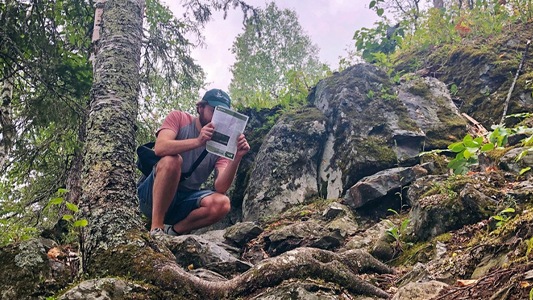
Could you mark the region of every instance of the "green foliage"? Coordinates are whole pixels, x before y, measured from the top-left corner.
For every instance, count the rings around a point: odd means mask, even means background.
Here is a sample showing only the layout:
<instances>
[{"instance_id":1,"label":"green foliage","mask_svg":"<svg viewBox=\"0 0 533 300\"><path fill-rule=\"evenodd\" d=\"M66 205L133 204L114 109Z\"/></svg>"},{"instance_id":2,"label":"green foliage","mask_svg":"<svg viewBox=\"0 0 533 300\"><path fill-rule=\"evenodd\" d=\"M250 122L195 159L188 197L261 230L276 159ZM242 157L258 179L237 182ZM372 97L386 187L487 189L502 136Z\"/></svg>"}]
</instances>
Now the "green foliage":
<instances>
[{"instance_id":1,"label":"green foliage","mask_svg":"<svg viewBox=\"0 0 533 300\"><path fill-rule=\"evenodd\" d=\"M258 10L259 26L250 21L245 24L244 32L236 37L231 50L236 55L236 61L231 68L233 77L229 89L232 98L238 105L255 108L272 107L279 104L286 105L301 105L305 100L309 89L329 72L328 67L319 62L317 54L318 50L316 46L312 44L310 38L304 32L294 11L286 9L281 10L271 1L264 10Z\"/></svg>"},{"instance_id":2,"label":"green foliage","mask_svg":"<svg viewBox=\"0 0 533 300\"><path fill-rule=\"evenodd\" d=\"M68 221L70 225L74 228L82 227L86 227L88 225L88 221L85 219L78 219L75 215L80 210L76 204L67 201L62 197L68 191L64 189L59 189L56 197L52 198L49 202L45 209L49 209L50 206L59 206L63 205L70 213L63 213L62 219Z\"/></svg>"},{"instance_id":3,"label":"green foliage","mask_svg":"<svg viewBox=\"0 0 533 300\"><path fill-rule=\"evenodd\" d=\"M407 232L408 225L410 224L411 219L407 218L406 218L398 224L396 224L389 220L386 220L386 224L387 223L389 227L386 231L388 235L392 237L394 239L395 245L398 250L403 251L404 245L403 241L402 241L405 236ZM388 211L393 213L398 216L399 216L399 214L396 210L392 209L388 209Z\"/></svg>"},{"instance_id":4,"label":"green foliage","mask_svg":"<svg viewBox=\"0 0 533 300\"><path fill-rule=\"evenodd\" d=\"M502 148L507 145L509 136L513 134L524 134L529 135L521 141L523 147L528 147L517 156L514 160L518 161L528 154L528 152L533 150L533 128L522 126L511 128L507 128L502 124L490 126L493 131L488 133L486 138L482 137L478 137L474 138L468 134L464 137L462 141L456 142L449 145L447 149L457 154L455 158L448 163L448 167L454 171L454 174L465 174L471 166L478 163L478 154L490 151L496 148ZM530 117L529 113L506 116L507 118L524 117ZM529 171L532 167L526 167L520 171L519 176ZM431 153L442 152L444 150L436 150ZM430 153L426 152L421 155Z\"/></svg>"},{"instance_id":5,"label":"green foliage","mask_svg":"<svg viewBox=\"0 0 533 300\"><path fill-rule=\"evenodd\" d=\"M380 21L375 23L375 28L366 28L364 27L359 30L355 31L353 38L355 41L355 49L361 53L361 57L366 61L372 63L383 61L385 59L378 57L381 55L387 56L394 52L398 46L403 42L404 31L401 27L395 30L387 21ZM392 34L387 34L387 31L392 32Z\"/></svg>"},{"instance_id":6,"label":"green foliage","mask_svg":"<svg viewBox=\"0 0 533 300\"><path fill-rule=\"evenodd\" d=\"M497 213L499 214L496 215L491 218L497 221L496 225L497 229L501 227L511 219L512 215L515 211L515 209L513 208L508 207Z\"/></svg>"},{"instance_id":7,"label":"green foliage","mask_svg":"<svg viewBox=\"0 0 533 300\"><path fill-rule=\"evenodd\" d=\"M457 95L457 94L459 90L456 84L452 84L450 87L450 94L454 96Z\"/></svg>"},{"instance_id":8,"label":"green foliage","mask_svg":"<svg viewBox=\"0 0 533 300\"><path fill-rule=\"evenodd\" d=\"M463 140L452 144L448 146L448 149L455 153L457 153L454 159L448 163L448 168L452 168L455 174L465 174L468 170L471 165L477 164L478 160L478 154L482 152L486 152L491 150L495 147L493 143L485 143L483 137L478 137L474 138L468 134L463 138Z\"/></svg>"},{"instance_id":9,"label":"green foliage","mask_svg":"<svg viewBox=\"0 0 533 300\"><path fill-rule=\"evenodd\" d=\"M139 145L152 139L154 133L165 117L170 111L175 109L195 113L195 104L198 100L198 92L204 83L205 75L202 69L191 57L191 50L195 45L190 42L195 39L201 39L199 30L202 26L193 18L176 18L171 11L158 0L147 0L146 4L145 23L145 39L143 43L142 61L140 74L141 92L139 108L137 139Z\"/></svg>"},{"instance_id":10,"label":"green foliage","mask_svg":"<svg viewBox=\"0 0 533 300\"><path fill-rule=\"evenodd\" d=\"M369 7L382 19L372 28L364 28L356 31L354 35L356 49L360 52L364 60L374 63L373 53L381 52L390 55L397 55L414 50L420 50L446 44L451 47L462 42L464 38L487 37L499 33L506 27L513 27L519 22L524 23L530 21L533 14L533 9L531 1L523 1L517 0L505 1L504 5L500 1L490 0L471 1L472 7L466 8L466 6L459 7L455 1L446 1L444 9L436 9L428 6L423 7L420 0L395 1L389 0L370 0ZM402 31L395 37L388 33L391 38L386 39L390 23L398 23ZM389 16L393 16L394 20L388 20Z\"/></svg>"},{"instance_id":11,"label":"green foliage","mask_svg":"<svg viewBox=\"0 0 533 300\"><path fill-rule=\"evenodd\" d=\"M10 142L6 133L10 126L0 127L0 142L5 142L10 150L3 165L0 158L0 225L2 229L12 230L12 237L0 234L0 242L18 240L49 226L53 218L44 214L42 209L59 188L75 184L81 168L76 169L81 158L87 107L92 83L91 36L94 18L93 2L80 0L60 0L42 1L31 0L27 1L5 1L0 4L0 53L0 75L3 84L11 81L13 89L12 97L3 101L2 105L10 114L14 135ZM193 17L178 21L158 0L148 0L146 4L146 19L142 55L140 112L137 134L139 140L148 140L166 112L176 108L190 110L197 99L197 93L203 82L203 73L190 56L191 45L188 33L198 33L198 25Z\"/></svg>"}]
</instances>

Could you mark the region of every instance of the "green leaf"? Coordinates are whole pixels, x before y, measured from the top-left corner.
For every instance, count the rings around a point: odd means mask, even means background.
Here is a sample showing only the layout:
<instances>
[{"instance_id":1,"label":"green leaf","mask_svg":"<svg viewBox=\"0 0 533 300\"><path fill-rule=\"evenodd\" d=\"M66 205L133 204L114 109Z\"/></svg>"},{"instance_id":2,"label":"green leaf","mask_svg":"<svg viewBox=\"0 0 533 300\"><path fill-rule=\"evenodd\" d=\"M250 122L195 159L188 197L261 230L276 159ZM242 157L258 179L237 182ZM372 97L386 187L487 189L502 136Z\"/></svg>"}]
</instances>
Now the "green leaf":
<instances>
[{"instance_id":1,"label":"green leaf","mask_svg":"<svg viewBox=\"0 0 533 300\"><path fill-rule=\"evenodd\" d=\"M469 134L468 134L463 138L463 142L466 146L466 144L471 142L473 141L473 137Z\"/></svg>"},{"instance_id":2,"label":"green leaf","mask_svg":"<svg viewBox=\"0 0 533 300\"><path fill-rule=\"evenodd\" d=\"M75 213L78 212L79 208L78 210L78 206L72 203L68 202L66 202L66 207L71 211Z\"/></svg>"},{"instance_id":3,"label":"green leaf","mask_svg":"<svg viewBox=\"0 0 533 300\"><path fill-rule=\"evenodd\" d=\"M400 228L400 232L405 232L406 229L411 220L409 219L405 219L401 224Z\"/></svg>"},{"instance_id":4,"label":"green leaf","mask_svg":"<svg viewBox=\"0 0 533 300\"><path fill-rule=\"evenodd\" d=\"M474 140L469 140L467 141L463 141L464 145L467 147L474 148L478 148L480 144L478 143Z\"/></svg>"},{"instance_id":5,"label":"green leaf","mask_svg":"<svg viewBox=\"0 0 533 300\"><path fill-rule=\"evenodd\" d=\"M499 221L505 220L504 219L504 217L500 215L497 215L493 216L493 219Z\"/></svg>"},{"instance_id":6,"label":"green leaf","mask_svg":"<svg viewBox=\"0 0 533 300\"><path fill-rule=\"evenodd\" d=\"M449 149L454 152L460 152L464 150L465 148L463 142L455 142L457 143L452 143L452 144L448 146L448 150Z\"/></svg>"},{"instance_id":7,"label":"green leaf","mask_svg":"<svg viewBox=\"0 0 533 300\"><path fill-rule=\"evenodd\" d=\"M447 167L455 170L465 163L465 161L464 160L455 159L453 160L452 160L448 163Z\"/></svg>"},{"instance_id":8,"label":"green leaf","mask_svg":"<svg viewBox=\"0 0 533 300\"><path fill-rule=\"evenodd\" d=\"M528 167L521 169L519 173L519 175L522 175L527 172L531 170L531 167Z\"/></svg>"},{"instance_id":9,"label":"green leaf","mask_svg":"<svg viewBox=\"0 0 533 300\"><path fill-rule=\"evenodd\" d=\"M369 9L371 9L376 5L376 1L374 0L372 1L371 1L369 5Z\"/></svg>"},{"instance_id":10,"label":"green leaf","mask_svg":"<svg viewBox=\"0 0 533 300\"><path fill-rule=\"evenodd\" d=\"M386 210L390 212L391 212L397 215L398 215L398 212L395 210L390 208Z\"/></svg>"},{"instance_id":11,"label":"green leaf","mask_svg":"<svg viewBox=\"0 0 533 300\"><path fill-rule=\"evenodd\" d=\"M530 136L522 140L522 144L525 146L532 146L533 144L533 135L531 136Z\"/></svg>"},{"instance_id":12,"label":"green leaf","mask_svg":"<svg viewBox=\"0 0 533 300\"><path fill-rule=\"evenodd\" d=\"M473 148L466 148L463 152L463 156L467 159L471 157L474 153L476 151L472 151L471 153L471 149Z\"/></svg>"},{"instance_id":13,"label":"green leaf","mask_svg":"<svg viewBox=\"0 0 533 300\"><path fill-rule=\"evenodd\" d=\"M61 197L58 197L51 199L49 202L50 205L58 205L62 203L63 202L63 198Z\"/></svg>"},{"instance_id":14,"label":"green leaf","mask_svg":"<svg viewBox=\"0 0 533 300\"><path fill-rule=\"evenodd\" d=\"M74 222L73 226L76 227L86 227L88 225L88 221L86 219L83 219L79 220L75 222Z\"/></svg>"},{"instance_id":15,"label":"green leaf","mask_svg":"<svg viewBox=\"0 0 533 300\"><path fill-rule=\"evenodd\" d=\"M523 158L523 157L529 153L529 151L533 150L533 148L530 148L520 152L515 159L516 162L517 160L517 162Z\"/></svg>"},{"instance_id":16,"label":"green leaf","mask_svg":"<svg viewBox=\"0 0 533 300\"><path fill-rule=\"evenodd\" d=\"M62 219L65 220L67 220L68 221L73 219L73 216L68 214L64 214L66 215L63 215Z\"/></svg>"},{"instance_id":17,"label":"green leaf","mask_svg":"<svg viewBox=\"0 0 533 300\"><path fill-rule=\"evenodd\" d=\"M378 16L381 17L384 13L384 9L380 8L378 8L377 11L376 10Z\"/></svg>"},{"instance_id":18,"label":"green leaf","mask_svg":"<svg viewBox=\"0 0 533 300\"><path fill-rule=\"evenodd\" d=\"M481 147L481 151L484 152L490 151L494 149L494 147L495 147L493 143L488 143L486 144Z\"/></svg>"},{"instance_id":19,"label":"green leaf","mask_svg":"<svg viewBox=\"0 0 533 300\"><path fill-rule=\"evenodd\" d=\"M60 188L59 188L57 192L58 195L63 195L69 192L69 191L68 189Z\"/></svg>"},{"instance_id":20,"label":"green leaf","mask_svg":"<svg viewBox=\"0 0 533 300\"><path fill-rule=\"evenodd\" d=\"M514 213L515 211L515 209L511 208L507 208L503 210L499 213L501 214L510 213Z\"/></svg>"}]
</instances>

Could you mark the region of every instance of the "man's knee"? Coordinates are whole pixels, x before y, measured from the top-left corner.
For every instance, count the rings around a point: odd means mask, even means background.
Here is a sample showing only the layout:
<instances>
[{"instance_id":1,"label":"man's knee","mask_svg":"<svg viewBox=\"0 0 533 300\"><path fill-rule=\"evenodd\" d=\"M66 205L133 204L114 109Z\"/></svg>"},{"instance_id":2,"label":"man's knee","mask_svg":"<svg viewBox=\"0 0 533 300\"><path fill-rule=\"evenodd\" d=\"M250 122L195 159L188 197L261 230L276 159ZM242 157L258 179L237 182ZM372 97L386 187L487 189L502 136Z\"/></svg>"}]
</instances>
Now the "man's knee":
<instances>
[{"instance_id":1,"label":"man's knee","mask_svg":"<svg viewBox=\"0 0 533 300\"><path fill-rule=\"evenodd\" d=\"M229 197L223 194L218 193L214 193L214 194L207 196L203 199L202 198L201 206L208 208L210 216L214 218L220 218L226 215L230 210L231 206Z\"/></svg>"},{"instance_id":2,"label":"man's knee","mask_svg":"<svg viewBox=\"0 0 533 300\"><path fill-rule=\"evenodd\" d=\"M165 156L160 159L156 166L156 174L159 173L164 172L162 173L180 174L181 172L181 168L183 161L181 155L176 155L174 156Z\"/></svg>"}]
</instances>

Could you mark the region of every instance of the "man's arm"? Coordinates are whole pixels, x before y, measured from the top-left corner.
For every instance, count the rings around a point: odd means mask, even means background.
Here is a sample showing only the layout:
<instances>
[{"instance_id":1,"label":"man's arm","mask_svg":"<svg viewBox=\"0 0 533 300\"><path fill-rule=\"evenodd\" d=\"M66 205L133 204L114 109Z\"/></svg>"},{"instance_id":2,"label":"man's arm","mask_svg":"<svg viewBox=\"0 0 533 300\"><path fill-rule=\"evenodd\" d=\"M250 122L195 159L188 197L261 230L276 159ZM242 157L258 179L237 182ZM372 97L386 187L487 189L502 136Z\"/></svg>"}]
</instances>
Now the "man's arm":
<instances>
[{"instance_id":1,"label":"man's arm","mask_svg":"<svg viewBox=\"0 0 533 300\"><path fill-rule=\"evenodd\" d=\"M215 191L219 193L225 194L229 188L230 188L236 174L238 167L243 156L250 150L250 146L245 138L244 134L241 134L237 142L237 152L234 160L229 163L225 168L220 168L215 170L216 174L214 185Z\"/></svg>"},{"instance_id":2,"label":"man's arm","mask_svg":"<svg viewBox=\"0 0 533 300\"><path fill-rule=\"evenodd\" d=\"M197 148L203 146L207 141L211 139L214 129L213 125L210 123L205 126L202 129L199 136L195 138L183 140L175 140L176 134L173 130L167 129L163 129L158 133L154 149L155 154L160 157L167 156L174 156L180 154L189 150Z\"/></svg>"}]
</instances>

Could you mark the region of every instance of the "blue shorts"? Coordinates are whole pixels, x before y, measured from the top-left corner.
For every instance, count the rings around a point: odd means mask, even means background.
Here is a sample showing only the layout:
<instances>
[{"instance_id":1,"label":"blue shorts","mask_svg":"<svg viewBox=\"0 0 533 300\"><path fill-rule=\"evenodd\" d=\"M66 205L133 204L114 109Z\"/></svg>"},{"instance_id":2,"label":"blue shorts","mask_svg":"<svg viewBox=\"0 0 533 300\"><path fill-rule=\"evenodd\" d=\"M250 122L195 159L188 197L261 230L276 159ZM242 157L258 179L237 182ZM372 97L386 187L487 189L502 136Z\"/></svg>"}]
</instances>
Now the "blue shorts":
<instances>
[{"instance_id":1,"label":"blue shorts","mask_svg":"<svg viewBox=\"0 0 533 300\"><path fill-rule=\"evenodd\" d=\"M174 197L172 202L165 216L164 223L169 225L173 225L184 219L195 209L199 208L201 200L205 197L214 193L214 191L208 190L184 191L178 191ZM150 219L152 215L152 195L154 179L154 172L152 172L137 188L140 209L143 214Z\"/></svg>"}]
</instances>

